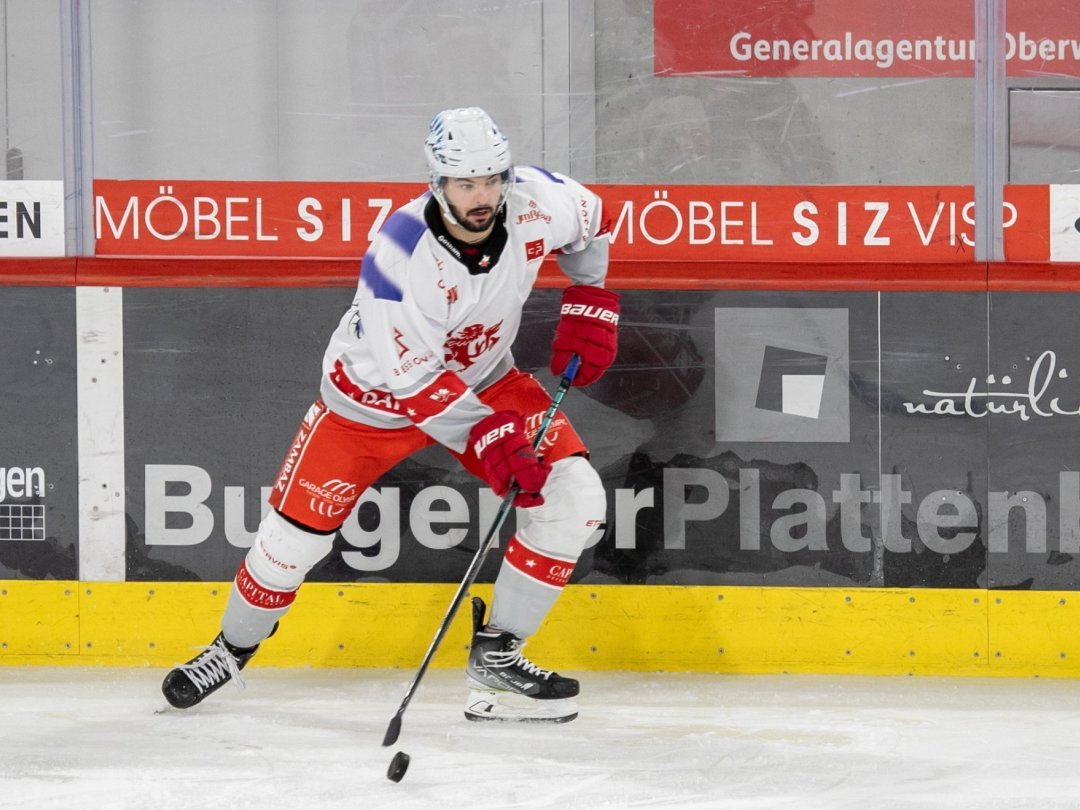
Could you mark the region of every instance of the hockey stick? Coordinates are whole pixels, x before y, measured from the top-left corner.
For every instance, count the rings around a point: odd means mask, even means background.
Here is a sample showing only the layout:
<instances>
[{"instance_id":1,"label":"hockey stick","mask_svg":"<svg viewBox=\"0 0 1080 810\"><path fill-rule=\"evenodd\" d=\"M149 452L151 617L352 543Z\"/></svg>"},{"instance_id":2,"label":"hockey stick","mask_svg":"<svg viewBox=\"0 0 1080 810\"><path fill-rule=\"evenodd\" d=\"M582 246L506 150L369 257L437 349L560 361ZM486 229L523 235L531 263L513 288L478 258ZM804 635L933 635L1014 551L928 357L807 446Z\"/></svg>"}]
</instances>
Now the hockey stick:
<instances>
[{"instance_id":1,"label":"hockey stick","mask_svg":"<svg viewBox=\"0 0 1080 810\"><path fill-rule=\"evenodd\" d=\"M482 541L453 598L446 615L436 633L412 682L408 688L397 712L389 724L382 743L384 747L394 745L400 734L403 715L407 708L456 614L468 590L474 582L489 550L502 525L512 509L513 501L521 487L515 482L503 501L491 527ZM534 450L539 448L579 368L580 358L574 354L564 371L558 388L534 438L533 446Z\"/></svg>"}]
</instances>

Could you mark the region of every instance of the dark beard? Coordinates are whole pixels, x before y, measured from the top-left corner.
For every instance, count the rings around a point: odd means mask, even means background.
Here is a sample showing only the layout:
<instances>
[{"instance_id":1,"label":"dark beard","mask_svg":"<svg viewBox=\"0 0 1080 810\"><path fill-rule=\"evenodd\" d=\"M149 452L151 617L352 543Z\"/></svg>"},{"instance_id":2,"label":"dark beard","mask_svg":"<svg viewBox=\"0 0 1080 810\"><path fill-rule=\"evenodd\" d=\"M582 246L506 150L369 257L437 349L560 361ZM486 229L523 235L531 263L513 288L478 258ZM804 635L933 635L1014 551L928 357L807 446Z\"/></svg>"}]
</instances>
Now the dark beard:
<instances>
[{"instance_id":1,"label":"dark beard","mask_svg":"<svg viewBox=\"0 0 1080 810\"><path fill-rule=\"evenodd\" d=\"M459 211L456 207L448 203L448 206L452 215L460 227L472 233L482 233L491 228L494 221L496 212L492 209L485 209L490 211L491 215L485 224L481 226L472 223L464 216Z\"/></svg>"}]
</instances>

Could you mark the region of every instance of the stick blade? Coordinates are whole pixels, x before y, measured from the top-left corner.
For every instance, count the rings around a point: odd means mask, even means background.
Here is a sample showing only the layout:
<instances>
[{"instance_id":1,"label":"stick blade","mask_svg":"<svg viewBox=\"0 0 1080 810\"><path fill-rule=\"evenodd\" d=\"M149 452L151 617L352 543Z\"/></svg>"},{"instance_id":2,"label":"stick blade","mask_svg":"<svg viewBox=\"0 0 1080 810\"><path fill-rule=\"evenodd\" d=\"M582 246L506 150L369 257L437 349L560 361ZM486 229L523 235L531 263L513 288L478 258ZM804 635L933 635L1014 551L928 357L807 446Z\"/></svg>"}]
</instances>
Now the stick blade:
<instances>
[{"instance_id":1,"label":"stick blade","mask_svg":"<svg viewBox=\"0 0 1080 810\"><path fill-rule=\"evenodd\" d=\"M400 712L391 719L383 739L382 746L387 747L394 745L397 741L400 735L402 723Z\"/></svg>"}]
</instances>

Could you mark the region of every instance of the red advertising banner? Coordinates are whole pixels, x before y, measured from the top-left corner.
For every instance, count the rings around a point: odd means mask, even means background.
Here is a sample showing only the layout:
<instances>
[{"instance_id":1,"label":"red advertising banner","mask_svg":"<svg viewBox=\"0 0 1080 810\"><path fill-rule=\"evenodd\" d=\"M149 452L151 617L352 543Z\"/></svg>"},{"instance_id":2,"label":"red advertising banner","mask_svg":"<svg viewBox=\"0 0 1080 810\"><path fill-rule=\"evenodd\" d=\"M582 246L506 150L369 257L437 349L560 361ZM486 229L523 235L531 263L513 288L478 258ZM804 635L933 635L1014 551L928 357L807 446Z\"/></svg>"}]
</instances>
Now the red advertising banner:
<instances>
[{"instance_id":1,"label":"red advertising banner","mask_svg":"<svg viewBox=\"0 0 1080 810\"><path fill-rule=\"evenodd\" d=\"M604 197L613 216L613 255L618 258L661 261L900 262L974 262L974 192L971 186L664 186L594 186ZM1014 260L1045 260L1048 256L1048 194L1045 186L1010 186L1003 212L1003 222Z\"/></svg>"},{"instance_id":2,"label":"red advertising banner","mask_svg":"<svg viewBox=\"0 0 1080 810\"><path fill-rule=\"evenodd\" d=\"M389 213L425 191L425 184L373 183L147 180L124 181L101 179L94 181L94 221L97 256L360 258Z\"/></svg>"},{"instance_id":3,"label":"red advertising banner","mask_svg":"<svg viewBox=\"0 0 1080 810\"><path fill-rule=\"evenodd\" d=\"M898 0L888 3L869 3L862 0L729 0L722 5L708 0L654 0L654 72L660 76L689 75L767 77L969 77L974 75L975 49L974 4L969 0ZM1007 4L1005 53L1008 76L1080 76L1080 6L1070 0L1009 0Z\"/></svg>"},{"instance_id":4,"label":"red advertising banner","mask_svg":"<svg viewBox=\"0 0 1080 810\"><path fill-rule=\"evenodd\" d=\"M591 186L603 196L613 222L613 257L624 260L668 261L893 262L974 262L974 206L971 186L701 186L601 185ZM319 259L359 259L389 213L425 190L423 184L157 180L134 181L96 180L95 185L96 256L107 257L261 257ZM1003 214L1008 258L1015 261L1044 261L1050 258L1048 186L1008 186Z\"/></svg>"}]
</instances>

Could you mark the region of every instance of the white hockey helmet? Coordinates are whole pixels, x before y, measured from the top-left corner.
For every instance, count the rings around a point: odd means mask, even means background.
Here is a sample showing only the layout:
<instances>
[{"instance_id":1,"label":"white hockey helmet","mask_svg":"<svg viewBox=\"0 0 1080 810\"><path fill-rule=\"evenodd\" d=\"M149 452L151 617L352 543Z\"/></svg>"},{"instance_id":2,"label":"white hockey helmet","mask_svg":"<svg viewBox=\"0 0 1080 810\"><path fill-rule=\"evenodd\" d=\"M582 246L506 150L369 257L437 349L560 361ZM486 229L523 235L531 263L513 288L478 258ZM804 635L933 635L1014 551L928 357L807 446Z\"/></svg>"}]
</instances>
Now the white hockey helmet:
<instances>
[{"instance_id":1,"label":"white hockey helmet","mask_svg":"<svg viewBox=\"0 0 1080 810\"><path fill-rule=\"evenodd\" d=\"M513 180L513 169L508 140L485 110L475 107L444 110L432 119L424 146L425 154L431 175L431 188L445 215L453 220L443 192L443 178L487 177L495 174L503 176L504 184L498 207L502 206L510 192Z\"/></svg>"}]
</instances>

